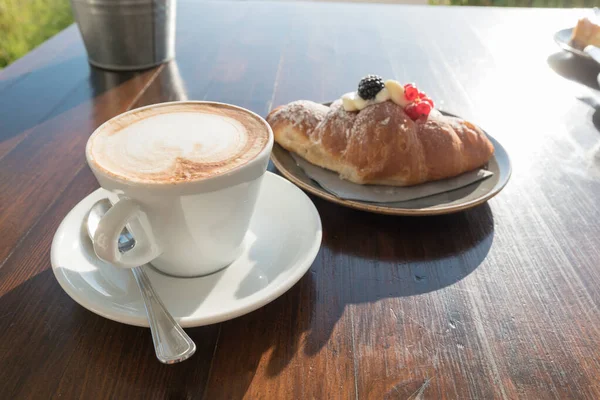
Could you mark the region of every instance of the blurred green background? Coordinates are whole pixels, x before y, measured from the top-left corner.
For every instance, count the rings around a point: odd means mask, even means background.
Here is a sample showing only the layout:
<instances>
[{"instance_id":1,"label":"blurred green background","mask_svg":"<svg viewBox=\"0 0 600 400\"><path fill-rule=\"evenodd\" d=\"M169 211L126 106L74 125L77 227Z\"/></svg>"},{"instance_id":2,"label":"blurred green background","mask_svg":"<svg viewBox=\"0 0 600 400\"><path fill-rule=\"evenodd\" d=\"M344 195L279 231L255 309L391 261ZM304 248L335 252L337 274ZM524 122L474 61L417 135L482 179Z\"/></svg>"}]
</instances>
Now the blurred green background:
<instances>
[{"instance_id":1,"label":"blurred green background","mask_svg":"<svg viewBox=\"0 0 600 400\"><path fill-rule=\"evenodd\" d=\"M69 0L0 0L0 68L6 66L63 29L73 22Z\"/></svg>"},{"instance_id":2,"label":"blurred green background","mask_svg":"<svg viewBox=\"0 0 600 400\"><path fill-rule=\"evenodd\" d=\"M73 22L69 0L0 0L0 69L22 56L32 49L63 29ZM460 5L496 6L537 7L591 7L598 4L599 0L429 0L429 4Z\"/></svg>"}]
</instances>

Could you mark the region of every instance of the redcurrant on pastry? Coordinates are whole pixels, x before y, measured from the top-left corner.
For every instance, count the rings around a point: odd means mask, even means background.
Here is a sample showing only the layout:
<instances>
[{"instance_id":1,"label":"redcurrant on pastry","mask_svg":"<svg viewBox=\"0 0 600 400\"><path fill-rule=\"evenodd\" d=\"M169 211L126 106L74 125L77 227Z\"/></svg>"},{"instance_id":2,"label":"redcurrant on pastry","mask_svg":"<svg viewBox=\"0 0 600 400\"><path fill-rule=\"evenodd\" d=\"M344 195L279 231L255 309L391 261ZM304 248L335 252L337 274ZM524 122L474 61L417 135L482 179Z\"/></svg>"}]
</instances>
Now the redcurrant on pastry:
<instances>
[{"instance_id":1,"label":"redcurrant on pastry","mask_svg":"<svg viewBox=\"0 0 600 400\"><path fill-rule=\"evenodd\" d=\"M417 113L417 117L425 117L425 118L430 114L432 107L427 102L423 101L421 101L415 105L416 113Z\"/></svg>"},{"instance_id":2,"label":"redcurrant on pastry","mask_svg":"<svg viewBox=\"0 0 600 400\"><path fill-rule=\"evenodd\" d=\"M409 101L413 101L419 97L419 92L415 85L411 84L406 84L404 87L405 94L405 98Z\"/></svg>"},{"instance_id":3,"label":"redcurrant on pastry","mask_svg":"<svg viewBox=\"0 0 600 400\"><path fill-rule=\"evenodd\" d=\"M409 117L413 120L416 120L419 116L417 106L418 105L413 102L414 103L410 103L404 110Z\"/></svg>"}]
</instances>

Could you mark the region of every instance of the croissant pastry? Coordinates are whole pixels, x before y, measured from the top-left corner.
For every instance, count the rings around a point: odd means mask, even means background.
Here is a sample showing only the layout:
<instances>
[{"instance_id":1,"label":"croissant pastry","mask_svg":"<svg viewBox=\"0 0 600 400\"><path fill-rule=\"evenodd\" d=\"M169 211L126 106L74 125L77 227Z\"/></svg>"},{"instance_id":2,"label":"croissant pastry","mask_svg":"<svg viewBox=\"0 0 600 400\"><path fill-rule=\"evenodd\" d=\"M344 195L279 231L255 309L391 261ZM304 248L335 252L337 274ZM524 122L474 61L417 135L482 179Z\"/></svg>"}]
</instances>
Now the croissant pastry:
<instances>
[{"instance_id":1,"label":"croissant pastry","mask_svg":"<svg viewBox=\"0 0 600 400\"><path fill-rule=\"evenodd\" d=\"M376 95L386 101L366 103L361 99L362 109L346 112L346 104L339 99L329 107L309 101L297 101L276 108L266 117L273 130L275 141L284 148L297 154L313 164L339 173L341 178L359 184L372 184L398 186L409 186L456 176L485 165L493 155L494 147L483 132L470 122L457 118L445 116L426 107L426 118L419 117L409 108L388 99L390 95L387 90Z\"/></svg>"}]
</instances>

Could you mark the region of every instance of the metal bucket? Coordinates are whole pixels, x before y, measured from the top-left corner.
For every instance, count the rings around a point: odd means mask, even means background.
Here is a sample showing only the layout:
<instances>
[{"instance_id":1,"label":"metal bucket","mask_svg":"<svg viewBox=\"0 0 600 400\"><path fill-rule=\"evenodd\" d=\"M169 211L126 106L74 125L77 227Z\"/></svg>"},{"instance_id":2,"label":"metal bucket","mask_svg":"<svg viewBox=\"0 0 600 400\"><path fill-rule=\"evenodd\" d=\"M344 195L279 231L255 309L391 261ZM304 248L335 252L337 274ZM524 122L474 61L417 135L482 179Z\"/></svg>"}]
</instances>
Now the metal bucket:
<instances>
[{"instance_id":1,"label":"metal bucket","mask_svg":"<svg viewBox=\"0 0 600 400\"><path fill-rule=\"evenodd\" d=\"M115 70L137 70L151 67L173 59L175 55L175 30L176 0L71 0L74 15L85 44L90 64L104 69Z\"/></svg>"}]
</instances>

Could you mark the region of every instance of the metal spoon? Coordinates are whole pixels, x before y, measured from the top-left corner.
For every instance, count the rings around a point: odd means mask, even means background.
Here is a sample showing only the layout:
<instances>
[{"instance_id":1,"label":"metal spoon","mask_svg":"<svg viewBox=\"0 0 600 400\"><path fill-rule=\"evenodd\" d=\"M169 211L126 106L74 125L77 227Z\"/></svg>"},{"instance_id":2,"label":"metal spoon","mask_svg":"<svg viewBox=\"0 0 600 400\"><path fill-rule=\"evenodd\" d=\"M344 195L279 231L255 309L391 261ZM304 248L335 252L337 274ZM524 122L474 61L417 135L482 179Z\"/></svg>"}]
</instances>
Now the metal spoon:
<instances>
[{"instance_id":1,"label":"metal spoon","mask_svg":"<svg viewBox=\"0 0 600 400\"><path fill-rule=\"evenodd\" d=\"M174 364L185 360L192 356L196 349L196 345L169 313L153 288L149 279L141 265L131 269L142 295L150 327L156 355L160 362L167 364ZM112 206L108 199L102 199L95 203L88 214L86 224L89 237L93 240L94 234L102 217ZM119 239L119 252L126 252L135 246L135 240L125 228Z\"/></svg>"}]
</instances>

